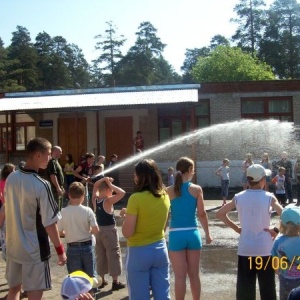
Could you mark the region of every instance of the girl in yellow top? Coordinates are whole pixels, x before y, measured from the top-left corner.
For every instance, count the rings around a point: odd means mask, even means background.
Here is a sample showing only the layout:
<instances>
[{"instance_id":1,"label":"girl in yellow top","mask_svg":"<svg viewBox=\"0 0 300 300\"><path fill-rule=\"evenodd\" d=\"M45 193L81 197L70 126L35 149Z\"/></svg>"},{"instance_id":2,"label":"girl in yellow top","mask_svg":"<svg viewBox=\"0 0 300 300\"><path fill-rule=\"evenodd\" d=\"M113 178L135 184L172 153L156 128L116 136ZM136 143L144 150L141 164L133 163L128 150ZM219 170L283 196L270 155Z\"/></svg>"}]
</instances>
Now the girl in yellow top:
<instances>
[{"instance_id":1,"label":"girl in yellow top","mask_svg":"<svg viewBox=\"0 0 300 300\"><path fill-rule=\"evenodd\" d=\"M169 263L164 230L166 226L170 204L169 197L163 188L163 184L159 169L154 161L150 159L144 159L135 166L134 175L134 181L136 185L136 192L132 194L128 201L127 209L122 212L125 216L122 228L122 232L127 241L128 246L126 264L129 299L133 300L150 299L149 285L151 288L154 299L166 300L170 299L169 268Z\"/></svg>"},{"instance_id":2,"label":"girl in yellow top","mask_svg":"<svg viewBox=\"0 0 300 300\"><path fill-rule=\"evenodd\" d=\"M64 168L65 175L66 181L65 179L66 187L66 191L68 191L69 187L72 182L74 182L74 162L71 154L67 154L65 159L66 161Z\"/></svg>"}]
</instances>

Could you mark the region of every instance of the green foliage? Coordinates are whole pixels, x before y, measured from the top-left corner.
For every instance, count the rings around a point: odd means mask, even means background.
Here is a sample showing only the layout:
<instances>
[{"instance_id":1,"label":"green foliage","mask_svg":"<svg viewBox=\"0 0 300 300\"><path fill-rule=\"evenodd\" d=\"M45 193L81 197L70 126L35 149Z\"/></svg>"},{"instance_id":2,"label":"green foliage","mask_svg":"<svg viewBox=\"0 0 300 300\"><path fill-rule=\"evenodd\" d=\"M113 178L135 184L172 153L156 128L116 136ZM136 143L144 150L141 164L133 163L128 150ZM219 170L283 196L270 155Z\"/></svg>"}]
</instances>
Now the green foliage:
<instances>
[{"instance_id":1,"label":"green foliage","mask_svg":"<svg viewBox=\"0 0 300 300\"><path fill-rule=\"evenodd\" d=\"M230 20L238 24L238 27L234 36L232 37L233 41L237 41L237 45L244 50L250 52L254 56L259 47L259 43L262 37L262 33L264 28L265 20L265 11L260 8L265 6L265 2L262 0L240 0L239 4L234 7L234 10L239 17Z\"/></svg>"},{"instance_id":2,"label":"green foliage","mask_svg":"<svg viewBox=\"0 0 300 300\"><path fill-rule=\"evenodd\" d=\"M93 61L95 67L99 68L99 70L104 71L108 71L108 73L104 74L104 81L105 81L104 85L113 86L115 85L115 76L116 78L115 69L116 65L119 60L123 58L123 56L120 49L123 45L126 40L123 35L117 36L116 32L116 28L112 22L107 22L109 28L105 32L106 36L98 35L94 38L100 40L96 44L95 49L103 52L97 59Z\"/></svg>"},{"instance_id":3,"label":"green foliage","mask_svg":"<svg viewBox=\"0 0 300 300\"><path fill-rule=\"evenodd\" d=\"M9 79L16 80L18 85L25 86L27 90L35 90L38 85L38 71L36 67L37 59L37 55L36 51L31 42L30 34L26 28L21 26L17 26L17 30L12 33L12 40L11 44L8 48L8 59L15 62L8 68Z\"/></svg>"},{"instance_id":4,"label":"green foliage","mask_svg":"<svg viewBox=\"0 0 300 300\"><path fill-rule=\"evenodd\" d=\"M155 35L157 31L150 22L144 22L139 25L139 30L136 34L137 38L134 46L132 46L124 57L117 65L116 70L116 81L118 85L123 85L127 86L134 85L140 85L163 84L179 82L179 75L175 73L171 65L164 59L162 55L165 45L161 42L160 38Z\"/></svg>"},{"instance_id":5,"label":"green foliage","mask_svg":"<svg viewBox=\"0 0 300 300\"><path fill-rule=\"evenodd\" d=\"M200 57L192 71L193 78L198 81L203 82L222 82L243 81L266 80L276 79L271 70L270 66L258 60L258 58L254 57L238 48L234 48L223 46L219 46L207 57Z\"/></svg>"},{"instance_id":6,"label":"green foliage","mask_svg":"<svg viewBox=\"0 0 300 300\"><path fill-rule=\"evenodd\" d=\"M196 83L196 79L193 79L192 72L193 67L195 66L197 62L199 57L200 57L204 58L209 56L212 50L221 45L225 46L229 46L230 44L229 42L224 36L220 35L216 35L211 39L210 46L208 47L197 48L191 49L186 49L185 58L183 65L181 69L184 73L182 77L182 82L185 83Z\"/></svg>"},{"instance_id":7,"label":"green foliage","mask_svg":"<svg viewBox=\"0 0 300 300\"><path fill-rule=\"evenodd\" d=\"M10 79L10 76L9 69L13 69L12 66L14 63L14 61L7 58L7 49L4 48L4 45L2 40L0 37L0 92L24 91L27 89L23 86L18 84L16 80Z\"/></svg>"},{"instance_id":8,"label":"green foliage","mask_svg":"<svg viewBox=\"0 0 300 300\"><path fill-rule=\"evenodd\" d=\"M292 78L300 78L300 4L295 0L275 0L267 13L267 24L263 39L260 44L259 57L264 60L269 64L272 65L279 78L287 79Z\"/></svg>"}]
</instances>

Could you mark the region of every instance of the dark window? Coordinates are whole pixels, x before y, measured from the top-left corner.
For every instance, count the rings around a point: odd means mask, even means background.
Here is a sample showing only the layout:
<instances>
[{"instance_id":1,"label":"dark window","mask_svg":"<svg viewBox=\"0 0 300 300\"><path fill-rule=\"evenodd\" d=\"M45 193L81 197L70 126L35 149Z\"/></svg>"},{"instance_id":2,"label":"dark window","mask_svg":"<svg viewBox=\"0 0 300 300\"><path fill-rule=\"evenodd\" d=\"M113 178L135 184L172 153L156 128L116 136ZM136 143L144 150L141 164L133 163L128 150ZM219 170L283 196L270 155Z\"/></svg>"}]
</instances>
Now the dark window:
<instances>
[{"instance_id":1,"label":"dark window","mask_svg":"<svg viewBox=\"0 0 300 300\"><path fill-rule=\"evenodd\" d=\"M194 105L188 105L182 106L175 104L172 106L168 106L162 107L158 109L159 127L159 136L160 142L162 142L175 138L179 135L190 131L196 129L205 127L210 125L210 114L209 99L205 99ZM193 121L196 124L192 125Z\"/></svg>"},{"instance_id":2,"label":"dark window","mask_svg":"<svg viewBox=\"0 0 300 300\"><path fill-rule=\"evenodd\" d=\"M283 121L288 121L293 122L292 97L261 97L259 98L241 98L241 112L242 118L263 119L277 119Z\"/></svg>"},{"instance_id":3,"label":"dark window","mask_svg":"<svg viewBox=\"0 0 300 300\"><path fill-rule=\"evenodd\" d=\"M35 124L34 120L30 115L23 113L19 113L12 116L9 113L6 120L6 114L0 114L0 152L3 152L7 150L11 151L20 150L25 150L27 142L36 136ZM11 128L15 128L15 136L13 136ZM15 147L12 146L15 145Z\"/></svg>"}]
</instances>

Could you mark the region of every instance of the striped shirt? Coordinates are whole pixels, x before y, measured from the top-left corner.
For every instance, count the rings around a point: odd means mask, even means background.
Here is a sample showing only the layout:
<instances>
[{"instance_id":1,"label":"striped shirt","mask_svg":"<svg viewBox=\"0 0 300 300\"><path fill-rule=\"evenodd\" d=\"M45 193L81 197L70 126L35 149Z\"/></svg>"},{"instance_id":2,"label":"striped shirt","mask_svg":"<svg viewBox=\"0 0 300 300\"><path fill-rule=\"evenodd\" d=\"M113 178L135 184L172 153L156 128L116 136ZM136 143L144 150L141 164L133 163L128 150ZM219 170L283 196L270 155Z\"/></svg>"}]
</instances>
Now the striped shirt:
<instances>
[{"instance_id":1,"label":"striped shirt","mask_svg":"<svg viewBox=\"0 0 300 300\"><path fill-rule=\"evenodd\" d=\"M6 223L6 236L7 256L9 259L18 263L26 263L31 264L45 261L50 258L50 250L49 239L45 227L49 226L57 222L61 217L56 202L53 197L49 182L43 179L35 171L22 169L15 172L11 173L7 179L4 193L6 201L5 207Z\"/></svg>"}]
</instances>

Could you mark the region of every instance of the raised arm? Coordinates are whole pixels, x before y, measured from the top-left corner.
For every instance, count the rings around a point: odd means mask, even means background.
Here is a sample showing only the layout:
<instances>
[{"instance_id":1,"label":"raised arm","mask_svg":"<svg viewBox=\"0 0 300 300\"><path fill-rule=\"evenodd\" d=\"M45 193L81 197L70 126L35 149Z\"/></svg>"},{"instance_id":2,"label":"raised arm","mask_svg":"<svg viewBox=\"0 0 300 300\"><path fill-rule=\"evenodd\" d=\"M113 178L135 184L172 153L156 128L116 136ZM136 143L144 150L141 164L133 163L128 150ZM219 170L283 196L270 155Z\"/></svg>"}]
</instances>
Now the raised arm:
<instances>
[{"instance_id":1,"label":"raised arm","mask_svg":"<svg viewBox=\"0 0 300 300\"><path fill-rule=\"evenodd\" d=\"M108 177L106 177L104 178L109 187L115 194L105 200L107 201L112 205L116 203L122 199L125 196L126 192L122 189L121 188L116 186L112 184L113 179Z\"/></svg>"},{"instance_id":2,"label":"raised arm","mask_svg":"<svg viewBox=\"0 0 300 300\"><path fill-rule=\"evenodd\" d=\"M96 211L96 199L99 195L99 187L101 183L105 181L105 177L103 178L102 178L94 183L92 195L92 200L93 210Z\"/></svg>"}]
</instances>

